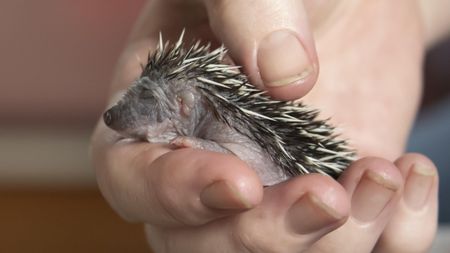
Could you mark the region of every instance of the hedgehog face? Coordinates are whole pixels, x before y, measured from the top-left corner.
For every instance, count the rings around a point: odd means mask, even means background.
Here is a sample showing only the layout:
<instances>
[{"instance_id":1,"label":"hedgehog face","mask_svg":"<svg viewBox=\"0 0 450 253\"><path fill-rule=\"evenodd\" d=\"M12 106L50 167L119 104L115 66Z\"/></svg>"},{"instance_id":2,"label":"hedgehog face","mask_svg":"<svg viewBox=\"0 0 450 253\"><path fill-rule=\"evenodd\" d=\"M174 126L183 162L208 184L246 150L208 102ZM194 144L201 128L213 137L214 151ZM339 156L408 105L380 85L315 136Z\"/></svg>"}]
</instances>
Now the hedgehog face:
<instances>
[{"instance_id":1,"label":"hedgehog face","mask_svg":"<svg viewBox=\"0 0 450 253\"><path fill-rule=\"evenodd\" d=\"M200 96L192 87L184 81L175 80L169 81L163 80L153 81L146 77L142 77L132 85L118 103L104 113L103 118L106 125L124 136L142 139L146 139L152 142L165 142L179 135L189 135L193 130L198 119L196 105Z\"/></svg>"}]
</instances>

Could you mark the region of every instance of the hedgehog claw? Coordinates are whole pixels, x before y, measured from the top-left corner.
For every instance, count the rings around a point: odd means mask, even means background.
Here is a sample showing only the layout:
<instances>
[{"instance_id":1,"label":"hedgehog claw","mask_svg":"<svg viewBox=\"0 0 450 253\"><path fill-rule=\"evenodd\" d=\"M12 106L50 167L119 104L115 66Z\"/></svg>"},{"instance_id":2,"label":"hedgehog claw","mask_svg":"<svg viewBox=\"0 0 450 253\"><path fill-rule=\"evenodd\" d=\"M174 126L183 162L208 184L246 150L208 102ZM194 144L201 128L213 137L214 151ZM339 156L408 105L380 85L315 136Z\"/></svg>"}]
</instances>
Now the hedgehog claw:
<instances>
[{"instance_id":1,"label":"hedgehog claw","mask_svg":"<svg viewBox=\"0 0 450 253\"><path fill-rule=\"evenodd\" d=\"M195 144L191 142L193 141L189 139L191 138L183 137L177 136L179 137L176 137L172 140L170 141L170 145L172 145L176 147L177 148L195 148Z\"/></svg>"}]
</instances>

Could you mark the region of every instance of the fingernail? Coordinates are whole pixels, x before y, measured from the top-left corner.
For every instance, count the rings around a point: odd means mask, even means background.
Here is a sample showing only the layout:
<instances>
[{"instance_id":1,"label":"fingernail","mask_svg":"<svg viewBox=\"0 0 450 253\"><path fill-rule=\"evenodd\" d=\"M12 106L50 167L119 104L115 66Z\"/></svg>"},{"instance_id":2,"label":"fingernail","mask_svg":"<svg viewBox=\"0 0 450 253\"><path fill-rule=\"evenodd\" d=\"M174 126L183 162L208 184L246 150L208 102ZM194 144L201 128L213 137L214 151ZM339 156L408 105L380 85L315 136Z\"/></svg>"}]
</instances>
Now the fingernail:
<instances>
[{"instance_id":1,"label":"fingernail","mask_svg":"<svg viewBox=\"0 0 450 253\"><path fill-rule=\"evenodd\" d=\"M314 69L308 56L304 48L299 40L293 33L286 30L282 30L278 31L275 31L264 38L259 45L257 56L257 62L261 77L266 87L278 87L293 84L298 84L302 83L313 73Z\"/></svg>"},{"instance_id":2,"label":"fingernail","mask_svg":"<svg viewBox=\"0 0 450 253\"><path fill-rule=\"evenodd\" d=\"M225 181L217 181L208 186L204 189L200 195L201 202L206 206L211 208L222 209L247 209L252 207L252 204L242 195L238 189L236 189L230 184Z\"/></svg>"},{"instance_id":3,"label":"fingernail","mask_svg":"<svg viewBox=\"0 0 450 253\"><path fill-rule=\"evenodd\" d=\"M352 216L358 220L365 222L374 220L382 211L394 195L398 188L396 184L380 174L370 170L365 172L356 188L352 197Z\"/></svg>"},{"instance_id":4,"label":"fingernail","mask_svg":"<svg viewBox=\"0 0 450 253\"><path fill-rule=\"evenodd\" d=\"M288 222L294 232L298 234L306 234L321 230L322 229L331 227L344 218L344 216L340 214L333 208L328 205L322 201L316 196L312 194L308 193L303 196L291 207L287 216Z\"/></svg>"},{"instance_id":5,"label":"fingernail","mask_svg":"<svg viewBox=\"0 0 450 253\"><path fill-rule=\"evenodd\" d=\"M424 206L429 195L430 190L432 186L435 175L435 171L428 167L422 164L414 164L410 172L406 183L404 193L404 199L406 204L411 208L415 210L419 210Z\"/></svg>"}]
</instances>

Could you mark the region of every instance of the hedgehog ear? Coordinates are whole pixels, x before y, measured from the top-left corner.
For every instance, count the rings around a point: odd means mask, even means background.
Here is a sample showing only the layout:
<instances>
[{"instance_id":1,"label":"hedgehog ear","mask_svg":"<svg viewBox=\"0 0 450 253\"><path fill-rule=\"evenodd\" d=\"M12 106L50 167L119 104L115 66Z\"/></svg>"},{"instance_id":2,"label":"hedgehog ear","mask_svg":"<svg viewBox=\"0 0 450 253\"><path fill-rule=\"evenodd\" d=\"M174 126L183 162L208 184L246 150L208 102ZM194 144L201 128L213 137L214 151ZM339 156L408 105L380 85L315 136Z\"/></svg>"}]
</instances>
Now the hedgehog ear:
<instances>
[{"instance_id":1,"label":"hedgehog ear","mask_svg":"<svg viewBox=\"0 0 450 253\"><path fill-rule=\"evenodd\" d=\"M194 93L188 90L182 90L177 96L177 101L182 115L187 117L190 116L191 112L195 105L195 98Z\"/></svg>"}]
</instances>

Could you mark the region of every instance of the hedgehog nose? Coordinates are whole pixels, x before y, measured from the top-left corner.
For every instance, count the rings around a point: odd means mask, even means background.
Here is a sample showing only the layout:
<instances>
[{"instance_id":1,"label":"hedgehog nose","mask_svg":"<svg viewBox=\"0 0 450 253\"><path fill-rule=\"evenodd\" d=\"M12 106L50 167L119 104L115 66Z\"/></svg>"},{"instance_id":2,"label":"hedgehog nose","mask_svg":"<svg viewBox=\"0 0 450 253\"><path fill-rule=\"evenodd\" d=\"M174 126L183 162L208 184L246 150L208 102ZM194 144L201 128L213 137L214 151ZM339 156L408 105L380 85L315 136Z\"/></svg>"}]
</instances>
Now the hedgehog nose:
<instances>
[{"instance_id":1,"label":"hedgehog nose","mask_svg":"<svg viewBox=\"0 0 450 253\"><path fill-rule=\"evenodd\" d=\"M113 117L112 108L108 110L103 114L103 119L106 125L110 127L111 127L111 124L112 126L114 119L113 121Z\"/></svg>"}]
</instances>

